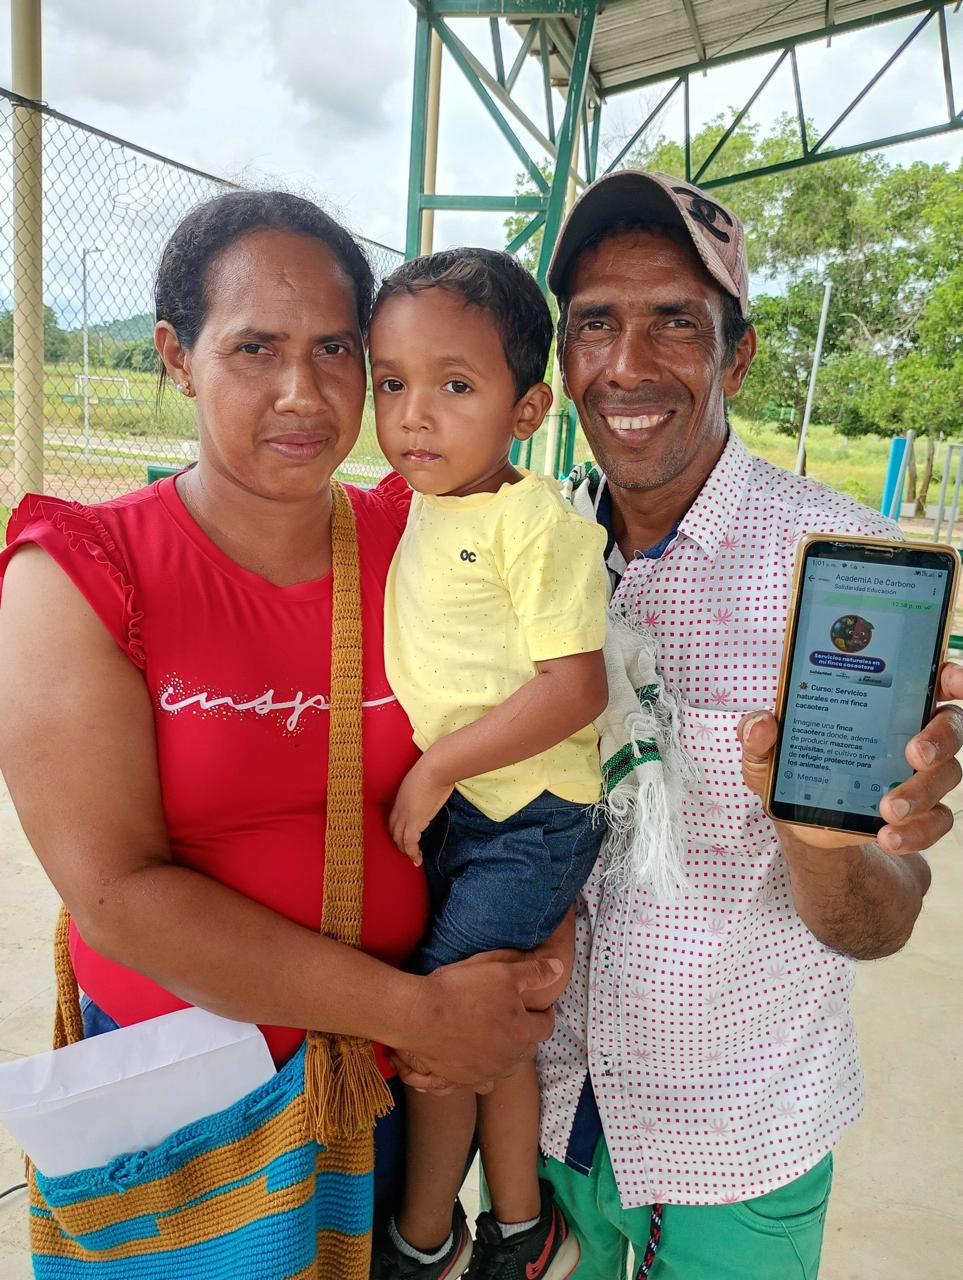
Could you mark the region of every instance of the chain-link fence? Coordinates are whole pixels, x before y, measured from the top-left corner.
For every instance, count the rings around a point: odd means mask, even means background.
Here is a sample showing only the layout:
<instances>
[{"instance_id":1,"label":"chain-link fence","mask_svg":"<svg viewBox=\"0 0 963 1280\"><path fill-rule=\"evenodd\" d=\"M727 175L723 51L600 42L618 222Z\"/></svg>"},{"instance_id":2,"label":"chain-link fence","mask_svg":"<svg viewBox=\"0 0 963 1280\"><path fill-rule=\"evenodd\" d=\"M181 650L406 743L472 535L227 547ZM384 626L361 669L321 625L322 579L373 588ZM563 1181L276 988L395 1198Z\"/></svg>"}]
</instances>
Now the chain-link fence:
<instances>
[{"instance_id":1,"label":"chain-link fence","mask_svg":"<svg viewBox=\"0 0 963 1280\"><path fill-rule=\"evenodd\" d=\"M196 455L193 405L174 395L156 399L158 365L153 343L153 276L163 243L190 207L235 185L175 163L0 89L0 532L12 507L26 490L40 490L89 503L117 496L146 482L147 466L183 466ZM358 446L344 467L347 477L364 483L387 470L377 448L369 405ZM399 264L402 254L366 240L364 245L378 277Z\"/></svg>"}]
</instances>

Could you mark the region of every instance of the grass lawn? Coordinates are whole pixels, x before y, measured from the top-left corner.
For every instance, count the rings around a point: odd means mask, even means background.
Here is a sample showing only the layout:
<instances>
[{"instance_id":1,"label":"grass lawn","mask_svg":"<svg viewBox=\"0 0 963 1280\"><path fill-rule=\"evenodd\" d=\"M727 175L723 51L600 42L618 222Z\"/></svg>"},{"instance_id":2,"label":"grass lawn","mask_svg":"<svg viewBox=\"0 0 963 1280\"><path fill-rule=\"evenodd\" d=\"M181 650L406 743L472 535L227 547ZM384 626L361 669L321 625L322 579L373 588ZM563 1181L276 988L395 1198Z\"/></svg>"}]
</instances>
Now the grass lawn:
<instances>
[{"instance_id":1,"label":"grass lawn","mask_svg":"<svg viewBox=\"0 0 963 1280\"><path fill-rule=\"evenodd\" d=\"M880 506L890 446L890 439L873 436L847 438L839 435L831 428L811 424L807 439L807 474L812 477L876 509ZM733 417L733 426L749 451L791 471L795 468L797 445L795 438L780 434L772 423L751 421Z\"/></svg>"}]
</instances>

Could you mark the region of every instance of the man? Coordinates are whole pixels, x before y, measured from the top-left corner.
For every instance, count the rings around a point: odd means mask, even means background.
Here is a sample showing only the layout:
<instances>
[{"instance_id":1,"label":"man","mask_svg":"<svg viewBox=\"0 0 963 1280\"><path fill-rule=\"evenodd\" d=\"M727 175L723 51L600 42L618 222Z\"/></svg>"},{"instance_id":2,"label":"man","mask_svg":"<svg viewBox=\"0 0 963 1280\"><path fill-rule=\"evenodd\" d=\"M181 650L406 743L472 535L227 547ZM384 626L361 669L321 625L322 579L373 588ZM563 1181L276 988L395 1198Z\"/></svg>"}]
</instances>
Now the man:
<instances>
[{"instance_id":1,"label":"man","mask_svg":"<svg viewBox=\"0 0 963 1280\"><path fill-rule=\"evenodd\" d=\"M773 706L796 544L811 529L893 536L894 526L849 498L751 457L729 428L725 400L738 392L755 354L755 332L746 319L748 279L743 230L736 217L696 188L663 175L623 172L605 177L584 192L563 227L547 279L559 302L558 349L566 383L597 461L576 496L609 532L606 555L616 611L656 639L660 674L680 695L682 740L702 775L684 797L686 895L661 901L643 889L620 889L597 872L585 888L572 985L558 1006L555 1035L541 1050L542 1141L557 1199L583 1243L573 1280L618 1280L633 1246L635 1274L659 1280L779 1280L816 1276L831 1178L831 1148L862 1109L862 1079L848 1004L855 961L891 954L908 940L931 877L922 850L953 824L940 800L960 779L961 720L954 708L943 708L907 750L917 775L881 802L885 826L874 843L846 844L844 835L771 824L758 799L775 733L773 717L756 710ZM942 696L963 696L961 672L944 669Z\"/></svg>"}]
</instances>

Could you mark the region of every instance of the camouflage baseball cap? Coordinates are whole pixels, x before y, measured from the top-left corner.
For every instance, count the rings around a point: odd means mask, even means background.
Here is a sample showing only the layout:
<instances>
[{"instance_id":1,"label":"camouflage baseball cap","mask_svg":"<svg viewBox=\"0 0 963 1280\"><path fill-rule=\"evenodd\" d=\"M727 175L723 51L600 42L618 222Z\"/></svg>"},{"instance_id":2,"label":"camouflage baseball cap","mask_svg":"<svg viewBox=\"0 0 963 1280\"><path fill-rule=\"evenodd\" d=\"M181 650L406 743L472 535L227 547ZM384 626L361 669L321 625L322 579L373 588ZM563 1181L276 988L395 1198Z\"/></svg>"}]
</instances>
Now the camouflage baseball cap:
<instances>
[{"instance_id":1,"label":"camouflage baseball cap","mask_svg":"<svg viewBox=\"0 0 963 1280\"><path fill-rule=\"evenodd\" d=\"M549 287L557 295L563 286L568 268L581 247L589 238L620 220L638 218L683 227L706 269L724 290L739 301L741 314L746 317L748 302L748 271L743 226L737 217L696 186L666 174L636 170L621 170L605 176L586 188L567 216L556 243L547 277Z\"/></svg>"}]
</instances>

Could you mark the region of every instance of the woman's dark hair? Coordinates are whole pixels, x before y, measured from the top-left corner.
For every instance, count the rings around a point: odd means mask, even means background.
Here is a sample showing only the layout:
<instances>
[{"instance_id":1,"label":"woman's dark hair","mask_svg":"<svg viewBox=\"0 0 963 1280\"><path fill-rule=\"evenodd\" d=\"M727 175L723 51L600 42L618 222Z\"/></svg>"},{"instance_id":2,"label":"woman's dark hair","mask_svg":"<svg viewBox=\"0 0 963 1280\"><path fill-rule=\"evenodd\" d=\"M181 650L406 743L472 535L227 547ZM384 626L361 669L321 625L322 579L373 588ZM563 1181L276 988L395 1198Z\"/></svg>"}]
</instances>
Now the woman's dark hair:
<instances>
[{"instance_id":1,"label":"woman's dark hair","mask_svg":"<svg viewBox=\"0 0 963 1280\"><path fill-rule=\"evenodd\" d=\"M570 262L558 294L559 314L557 330L557 345L560 359L564 349L568 324L570 297L569 284L575 264L581 255L595 248L609 238L629 232L635 232L668 237L694 253L692 242L685 230L677 225L641 219L627 218L614 222L586 239ZM737 299L718 286L722 297L723 315L722 331L724 364L727 368L734 358L738 344L750 326L750 321L743 316Z\"/></svg>"},{"instance_id":2,"label":"woman's dark hair","mask_svg":"<svg viewBox=\"0 0 963 1280\"><path fill-rule=\"evenodd\" d=\"M548 306L534 278L510 254L481 248L456 248L411 260L401 265L384 280L375 301L375 311L390 297L403 293L413 294L432 288L444 288L460 294L465 302L490 311L497 327L508 366L513 376L518 398L544 378L552 339L552 319Z\"/></svg>"},{"instance_id":3,"label":"woman's dark hair","mask_svg":"<svg viewBox=\"0 0 963 1280\"><path fill-rule=\"evenodd\" d=\"M263 229L275 229L316 239L329 248L354 285L359 329L367 334L375 283L368 260L350 233L314 203L292 194L284 192L235 191L219 196L192 209L174 230L163 251L155 280L155 320L170 322L183 349L189 350L195 345L211 302L207 291L212 265L225 250L244 235Z\"/></svg>"}]
</instances>

